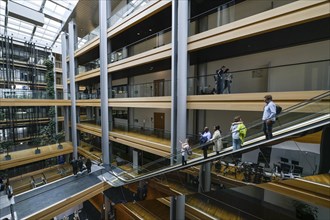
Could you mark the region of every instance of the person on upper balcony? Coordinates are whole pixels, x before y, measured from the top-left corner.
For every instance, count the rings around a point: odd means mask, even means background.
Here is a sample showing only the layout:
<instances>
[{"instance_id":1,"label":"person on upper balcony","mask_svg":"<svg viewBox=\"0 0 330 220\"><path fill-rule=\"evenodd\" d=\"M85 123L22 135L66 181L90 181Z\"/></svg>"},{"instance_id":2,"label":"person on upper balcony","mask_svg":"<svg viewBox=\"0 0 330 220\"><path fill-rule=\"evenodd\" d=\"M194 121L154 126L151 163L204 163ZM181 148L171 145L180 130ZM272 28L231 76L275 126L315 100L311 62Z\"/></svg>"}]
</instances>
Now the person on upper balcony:
<instances>
[{"instance_id":1,"label":"person on upper balcony","mask_svg":"<svg viewBox=\"0 0 330 220\"><path fill-rule=\"evenodd\" d=\"M276 106L272 99L272 96L270 95L266 95L264 98L265 103L266 103L264 107L262 119L263 123L263 131L265 135L266 139L272 139L273 135L272 134L273 123L274 124L276 120Z\"/></svg>"}]
</instances>

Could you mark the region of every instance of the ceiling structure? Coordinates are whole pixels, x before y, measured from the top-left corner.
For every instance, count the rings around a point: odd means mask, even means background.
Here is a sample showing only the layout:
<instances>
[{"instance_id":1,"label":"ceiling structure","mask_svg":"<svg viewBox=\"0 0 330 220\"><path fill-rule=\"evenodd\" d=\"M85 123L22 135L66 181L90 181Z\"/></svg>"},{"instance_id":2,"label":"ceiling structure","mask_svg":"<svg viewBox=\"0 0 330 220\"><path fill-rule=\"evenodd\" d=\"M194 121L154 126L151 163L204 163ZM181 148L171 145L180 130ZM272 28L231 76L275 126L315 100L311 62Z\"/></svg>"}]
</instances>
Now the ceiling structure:
<instances>
[{"instance_id":1,"label":"ceiling structure","mask_svg":"<svg viewBox=\"0 0 330 220\"><path fill-rule=\"evenodd\" d=\"M66 21L71 15L79 0L0 0L0 34L5 35L24 42L32 42L39 46L52 48L53 52L57 53L61 53L61 39L60 34L63 26ZM44 21L43 27L33 23L23 18L25 17L19 18L12 16L8 11L9 2L16 3L27 10L31 9L32 10L44 14Z\"/></svg>"}]
</instances>

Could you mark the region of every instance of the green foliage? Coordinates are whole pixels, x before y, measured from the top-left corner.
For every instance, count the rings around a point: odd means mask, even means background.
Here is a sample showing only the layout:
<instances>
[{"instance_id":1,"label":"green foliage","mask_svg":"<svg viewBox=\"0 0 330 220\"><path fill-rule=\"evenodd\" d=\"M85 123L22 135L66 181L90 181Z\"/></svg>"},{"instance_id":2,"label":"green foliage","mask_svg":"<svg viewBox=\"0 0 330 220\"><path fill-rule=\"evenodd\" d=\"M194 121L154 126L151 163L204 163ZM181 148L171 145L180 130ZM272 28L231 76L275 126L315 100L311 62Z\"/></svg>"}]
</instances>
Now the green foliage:
<instances>
[{"instance_id":1,"label":"green foliage","mask_svg":"<svg viewBox=\"0 0 330 220\"><path fill-rule=\"evenodd\" d=\"M55 117L55 112L56 114L55 109L55 107L50 107L48 111L48 116L52 118Z\"/></svg>"},{"instance_id":2,"label":"green foliage","mask_svg":"<svg viewBox=\"0 0 330 220\"><path fill-rule=\"evenodd\" d=\"M56 118L55 111L55 107L50 107L48 111L48 116L50 119L49 123L40 131L42 135L42 142L41 140L42 145L45 145L54 144L57 142L56 135L56 127L55 116ZM50 60L49 59L44 61L44 65L46 66L46 80L47 84L46 89L48 96L51 100L55 98L54 83L54 72L53 67L54 69L54 63Z\"/></svg>"},{"instance_id":3,"label":"green foliage","mask_svg":"<svg viewBox=\"0 0 330 220\"><path fill-rule=\"evenodd\" d=\"M55 139L58 144L60 144L63 140L65 136L64 131L63 131L59 132L59 133L55 135Z\"/></svg>"},{"instance_id":4,"label":"green foliage","mask_svg":"<svg viewBox=\"0 0 330 220\"><path fill-rule=\"evenodd\" d=\"M47 69L53 69L54 65L52 61L48 59L46 60L45 60L43 64L45 65Z\"/></svg>"},{"instance_id":5,"label":"green foliage","mask_svg":"<svg viewBox=\"0 0 330 220\"><path fill-rule=\"evenodd\" d=\"M42 142L41 140L42 145L44 145L55 144L56 142L55 136L56 136L55 126L55 122L54 120L50 120L48 124L44 127L40 131L42 135Z\"/></svg>"},{"instance_id":6,"label":"green foliage","mask_svg":"<svg viewBox=\"0 0 330 220\"><path fill-rule=\"evenodd\" d=\"M38 148L41 144L42 140L42 138L40 137L36 137L32 139L32 145Z\"/></svg>"},{"instance_id":7,"label":"green foliage","mask_svg":"<svg viewBox=\"0 0 330 220\"><path fill-rule=\"evenodd\" d=\"M54 71L53 69L54 65L52 61L50 60L45 60L44 62L44 66L45 64L47 70L46 71L46 75L45 73L47 86L46 89L47 93L50 99L54 99L55 98L54 85Z\"/></svg>"},{"instance_id":8,"label":"green foliage","mask_svg":"<svg viewBox=\"0 0 330 220\"><path fill-rule=\"evenodd\" d=\"M318 215L318 208L314 206L299 201L293 200L293 206L295 207L297 216L300 220L301 219L305 216L313 217L313 219L317 219Z\"/></svg>"},{"instance_id":9,"label":"green foliage","mask_svg":"<svg viewBox=\"0 0 330 220\"><path fill-rule=\"evenodd\" d=\"M5 141L1 143L0 144L1 148L6 150L7 155L9 155L9 151L11 147L12 148L14 146L14 142L10 141Z\"/></svg>"}]
</instances>

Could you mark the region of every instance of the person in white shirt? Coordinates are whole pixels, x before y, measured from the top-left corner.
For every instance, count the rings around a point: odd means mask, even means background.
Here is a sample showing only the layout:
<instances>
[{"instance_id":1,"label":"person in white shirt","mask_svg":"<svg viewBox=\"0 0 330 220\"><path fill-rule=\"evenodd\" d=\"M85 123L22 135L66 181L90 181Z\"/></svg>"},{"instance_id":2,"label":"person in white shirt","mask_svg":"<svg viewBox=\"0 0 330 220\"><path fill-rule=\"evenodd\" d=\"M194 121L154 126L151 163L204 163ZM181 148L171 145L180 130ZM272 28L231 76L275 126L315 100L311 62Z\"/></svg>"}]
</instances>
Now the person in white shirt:
<instances>
[{"instance_id":1,"label":"person in white shirt","mask_svg":"<svg viewBox=\"0 0 330 220\"><path fill-rule=\"evenodd\" d=\"M220 126L218 125L216 126L214 126L214 131L212 139L209 141L213 141L214 142L213 151L215 151L217 155L219 154L223 147L221 133Z\"/></svg>"},{"instance_id":2,"label":"person in white shirt","mask_svg":"<svg viewBox=\"0 0 330 220\"><path fill-rule=\"evenodd\" d=\"M273 137L272 132L272 127L276 120L276 106L275 104L272 100L272 96L270 95L266 95L264 98L265 104L262 118L263 124L263 131L265 135L266 139L270 139Z\"/></svg>"},{"instance_id":3,"label":"person in white shirt","mask_svg":"<svg viewBox=\"0 0 330 220\"><path fill-rule=\"evenodd\" d=\"M182 162L182 166L187 164L188 152L189 144L189 140L187 139L186 138L185 142L178 141L181 143L181 148Z\"/></svg>"}]
</instances>

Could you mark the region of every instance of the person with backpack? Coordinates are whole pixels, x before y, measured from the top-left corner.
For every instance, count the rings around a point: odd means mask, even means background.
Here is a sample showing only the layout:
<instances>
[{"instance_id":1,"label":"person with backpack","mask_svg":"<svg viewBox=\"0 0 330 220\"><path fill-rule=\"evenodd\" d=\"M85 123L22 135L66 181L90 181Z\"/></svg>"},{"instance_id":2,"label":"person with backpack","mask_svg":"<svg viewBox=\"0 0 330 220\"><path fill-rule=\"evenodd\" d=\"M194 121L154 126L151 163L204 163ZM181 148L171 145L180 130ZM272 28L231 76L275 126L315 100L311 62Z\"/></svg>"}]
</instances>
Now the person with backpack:
<instances>
[{"instance_id":1,"label":"person with backpack","mask_svg":"<svg viewBox=\"0 0 330 220\"><path fill-rule=\"evenodd\" d=\"M272 139L273 135L272 134L273 123L274 124L276 120L276 104L273 102L272 97L271 95L266 95L264 98L265 103L266 103L264 107L262 119L263 123L263 131L267 140Z\"/></svg>"},{"instance_id":2,"label":"person with backpack","mask_svg":"<svg viewBox=\"0 0 330 220\"><path fill-rule=\"evenodd\" d=\"M188 155L191 150L189 145L189 141L187 138L185 142L181 142L180 140L181 145L181 149L182 161L182 166L187 164L187 161Z\"/></svg>"},{"instance_id":3,"label":"person with backpack","mask_svg":"<svg viewBox=\"0 0 330 220\"><path fill-rule=\"evenodd\" d=\"M200 145L202 145L209 141L210 140L212 136L211 132L210 132L208 127L205 127L202 134L201 132L200 135ZM202 147L204 158L205 160L207 157L208 145Z\"/></svg>"},{"instance_id":4,"label":"person with backpack","mask_svg":"<svg viewBox=\"0 0 330 220\"><path fill-rule=\"evenodd\" d=\"M233 151L240 149L241 147L244 143L244 138L246 137L247 129L243 123L240 116L236 116L234 119L234 121L231 126L230 130L232 134L232 139Z\"/></svg>"},{"instance_id":5,"label":"person with backpack","mask_svg":"<svg viewBox=\"0 0 330 220\"><path fill-rule=\"evenodd\" d=\"M209 140L214 142L213 151L215 151L217 155L218 155L223 148L221 132L220 127L219 125L215 126L214 127L214 131L212 139Z\"/></svg>"}]
</instances>

